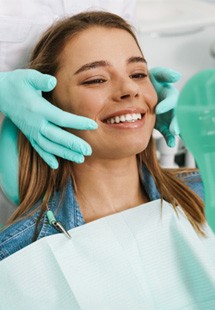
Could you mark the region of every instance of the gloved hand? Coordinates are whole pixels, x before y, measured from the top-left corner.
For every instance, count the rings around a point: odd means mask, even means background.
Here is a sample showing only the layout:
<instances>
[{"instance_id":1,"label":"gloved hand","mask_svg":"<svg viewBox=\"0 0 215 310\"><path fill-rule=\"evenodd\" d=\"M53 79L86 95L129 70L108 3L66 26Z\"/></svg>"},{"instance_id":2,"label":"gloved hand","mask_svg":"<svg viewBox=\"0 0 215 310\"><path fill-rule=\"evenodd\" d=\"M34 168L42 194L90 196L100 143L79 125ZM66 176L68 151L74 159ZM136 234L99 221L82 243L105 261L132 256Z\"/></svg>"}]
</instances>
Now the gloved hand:
<instances>
[{"instance_id":1,"label":"gloved hand","mask_svg":"<svg viewBox=\"0 0 215 310\"><path fill-rule=\"evenodd\" d=\"M180 74L177 72L167 68L157 67L150 70L150 78L153 85L157 93L158 97L158 104L156 108L156 122L155 127L164 137L168 146L173 148L175 145L175 136L180 134L179 128L176 120L175 113L175 109L178 98L179 91L171 84L177 82L180 78Z\"/></svg>"},{"instance_id":2,"label":"gloved hand","mask_svg":"<svg viewBox=\"0 0 215 310\"><path fill-rule=\"evenodd\" d=\"M2 125L1 123L0 134L0 185L1 189L4 193L7 198L14 203L17 204L19 203L19 188L18 183L19 167L19 163L17 147L18 129L8 118L4 118Z\"/></svg>"},{"instance_id":3,"label":"gloved hand","mask_svg":"<svg viewBox=\"0 0 215 310\"><path fill-rule=\"evenodd\" d=\"M65 127L82 130L92 130L98 128L97 123L90 119L65 112L54 106L41 96L41 91L48 92L54 89L56 85L56 78L52 76L44 74L32 69L25 69L9 72L4 72L0 73L0 111L6 116L11 119L16 126L25 134L34 148L48 165L54 169L58 167L58 161L54 155L79 163L84 161L84 156L92 154L90 145L78 137L60 128Z\"/></svg>"}]
</instances>

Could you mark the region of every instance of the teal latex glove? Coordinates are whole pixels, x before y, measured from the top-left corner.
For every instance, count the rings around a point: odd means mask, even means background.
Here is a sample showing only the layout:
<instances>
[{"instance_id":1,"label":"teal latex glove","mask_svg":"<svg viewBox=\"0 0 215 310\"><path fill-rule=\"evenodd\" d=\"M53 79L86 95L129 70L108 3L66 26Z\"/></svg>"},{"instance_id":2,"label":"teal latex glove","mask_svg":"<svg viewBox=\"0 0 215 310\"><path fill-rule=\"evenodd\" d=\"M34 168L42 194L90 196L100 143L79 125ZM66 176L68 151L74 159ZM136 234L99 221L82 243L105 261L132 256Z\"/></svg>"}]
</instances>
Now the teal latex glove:
<instances>
[{"instance_id":1,"label":"teal latex glove","mask_svg":"<svg viewBox=\"0 0 215 310\"><path fill-rule=\"evenodd\" d=\"M17 145L18 129L9 119L5 118L0 129L0 184L1 188L8 199L15 204L19 204L18 181L18 166L19 168L18 158Z\"/></svg>"},{"instance_id":2,"label":"teal latex glove","mask_svg":"<svg viewBox=\"0 0 215 310\"><path fill-rule=\"evenodd\" d=\"M6 116L11 119L14 124L25 134L34 148L48 165L54 169L58 167L58 162L55 155L75 162L80 163L84 161L84 156L91 155L91 149L90 145L78 137L60 128L61 127L66 127L81 130L92 130L97 128L97 124L93 120L80 116L75 115L65 112L54 106L41 96L41 91L46 92L53 90L56 85L56 80L53 76L47 75L31 69L24 69L0 73L0 111Z\"/></svg>"},{"instance_id":3,"label":"teal latex glove","mask_svg":"<svg viewBox=\"0 0 215 310\"><path fill-rule=\"evenodd\" d=\"M170 69L161 67L157 67L150 70L150 78L153 85L157 93L158 97L158 104L156 108L156 122L155 127L164 137L166 142L169 147L175 147L175 136L179 135L180 131L175 117L175 109L178 98L179 91L171 84L178 81L181 77L179 73Z\"/></svg>"},{"instance_id":4,"label":"teal latex glove","mask_svg":"<svg viewBox=\"0 0 215 310\"><path fill-rule=\"evenodd\" d=\"M215 189L215 69L208 69L210 70L205 70L193 76L185 85L180 94L176 110L178 122L180 127L181 135L184 142L187 147L192 153L200 170L204 185L205 196L206 216L208 222L215 233L215 197L214 193Z\"/></svg>"}]
</instances>

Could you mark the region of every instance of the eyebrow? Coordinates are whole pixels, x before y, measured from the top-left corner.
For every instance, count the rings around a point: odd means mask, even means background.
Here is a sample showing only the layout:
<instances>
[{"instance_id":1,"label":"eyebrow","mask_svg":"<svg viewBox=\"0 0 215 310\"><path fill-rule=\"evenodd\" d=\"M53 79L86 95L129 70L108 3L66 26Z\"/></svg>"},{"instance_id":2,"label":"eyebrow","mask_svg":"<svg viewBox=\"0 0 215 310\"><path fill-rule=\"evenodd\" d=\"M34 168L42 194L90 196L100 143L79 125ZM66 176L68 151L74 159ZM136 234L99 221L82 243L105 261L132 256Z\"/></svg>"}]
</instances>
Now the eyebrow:
<instances>
[{"instance_id":1,"label":"eyebrow","mask_svg":"<svg viewBox=\"0 0 215 310\"><path fill-rule=\"evenodd\" d=\"M133 63L139 62L147 64L147 62L145 58L141 56L133 56L135 57L130 57L127 61L128 64Z\"/></svg>"},{"instance_id":2,"label":"eyebrow","mask_svg":"<svg viewBox=\"0 0 215 310\"><path fill-rule=\"evenodd\" d=\"M74 74L75 75L76 75L84 71L85 71L93 69L100 67L110 67L111 65L110 63L104 60L99 60L101 61L97 61L89 63L88 63L80 67ZM147 63L144 57L136 56L132 56L134 57L130 57L127 61L127 64L139 62L147 64Z\"/></svg>"}]
</instances>

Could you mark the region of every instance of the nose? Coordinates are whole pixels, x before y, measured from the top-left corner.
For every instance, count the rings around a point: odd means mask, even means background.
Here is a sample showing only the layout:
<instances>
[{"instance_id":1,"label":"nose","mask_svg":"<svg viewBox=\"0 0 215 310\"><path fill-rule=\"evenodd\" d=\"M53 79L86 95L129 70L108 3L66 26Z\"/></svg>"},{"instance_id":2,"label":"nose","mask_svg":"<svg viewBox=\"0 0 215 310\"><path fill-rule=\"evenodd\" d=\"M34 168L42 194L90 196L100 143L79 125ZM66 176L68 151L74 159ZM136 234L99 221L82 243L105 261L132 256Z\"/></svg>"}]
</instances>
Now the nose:
<instances>
[{"instance_id":1,"label":"nose","mask_svg":"<svg viewBox=\"0 0 215 310\"><path fill-rule=\"evenodd\" d=\"M128 78L124 78L117 81L114 93L115 100L118 101L123 101L131 99L138 98L140 94L139 87L136 82L129 77Z\"/></svg>"}]
</instances>

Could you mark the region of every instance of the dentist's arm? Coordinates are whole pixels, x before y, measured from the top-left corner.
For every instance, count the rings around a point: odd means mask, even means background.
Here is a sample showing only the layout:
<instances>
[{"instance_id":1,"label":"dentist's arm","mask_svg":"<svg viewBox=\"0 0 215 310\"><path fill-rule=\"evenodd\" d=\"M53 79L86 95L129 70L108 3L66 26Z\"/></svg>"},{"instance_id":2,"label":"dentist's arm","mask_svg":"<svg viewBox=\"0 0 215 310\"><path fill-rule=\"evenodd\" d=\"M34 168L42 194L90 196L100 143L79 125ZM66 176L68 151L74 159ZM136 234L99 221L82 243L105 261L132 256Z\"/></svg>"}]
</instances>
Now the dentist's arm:
<instances>
[{"instance_id":1,"label":"dentist's arm","mask_svg":"<svg viewBox=\"0 0 215 310\"><path fill-rule=\"evenodd\" d=\"M155 127L164 137L168 146L173 148L175 145L175 136L179 135L180 133L176 120L175 115L175 109L178 98L178 91L172 84L176 82L180 79L180 74L177 72L167 68L157 67L150 70L150 77L153 85L158 95L158 104L156 108L156 122Z\"/></svg>"},{"instance_id":2,"label":"dentist's arm","mask_svg":"<svg viewBox=\"0 0 215 310\"><path fill-rule=\"evenodd\" d=\"M27 137L34 148L48 165L54 169L58 167L58 162L55 156L58 156L79 163L84 161L84 156L91 155L91 149L90 145L78 137L60 128L65 127L82 130L92 130L97 128L97 124L93 120L80 116L78 116L65 112L54 106L42 97L41 92L48 92L54 89L56 85L56 79L49 75L43 74L35 70L29 69L10 71L0 73L0 111L14 123L24 134Z\"/></svg>"}]
</instances>

